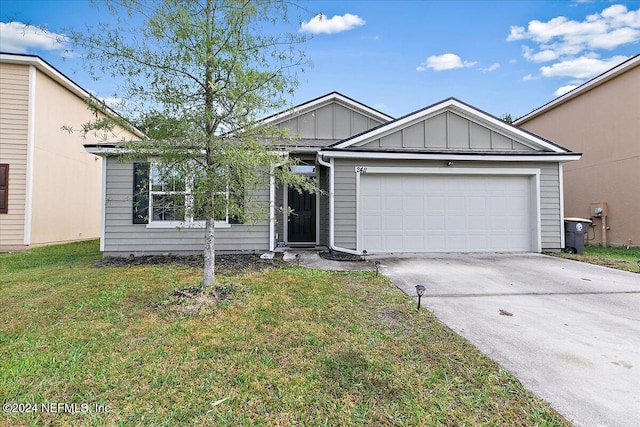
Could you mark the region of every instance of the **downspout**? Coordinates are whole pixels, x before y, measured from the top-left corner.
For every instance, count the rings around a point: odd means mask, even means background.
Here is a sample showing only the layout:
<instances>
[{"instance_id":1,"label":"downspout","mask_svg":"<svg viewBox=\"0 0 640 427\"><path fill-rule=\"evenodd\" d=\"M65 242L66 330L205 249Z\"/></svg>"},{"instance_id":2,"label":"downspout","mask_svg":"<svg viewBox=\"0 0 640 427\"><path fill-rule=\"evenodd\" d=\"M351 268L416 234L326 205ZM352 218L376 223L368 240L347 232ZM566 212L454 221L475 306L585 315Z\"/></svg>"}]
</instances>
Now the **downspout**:
<instances>
[{"instance_id":1,"label":"downspout","mask_svg":"<svg viewBox=\"0 0 640 427\"><path fill-rule=\"evenodd\" d=\"M269 222L269 251L273 252L275 249L275 178L273 170L274 169L272 166L270 176L270 191Z\"/></svg>"},{"instance_id":2,"label":"downspout","mask_svg":"<svg viewBox=\"0 0 640 427\"><path fill-rule=\"evenodd\" d=\"M335 211L334 192L334 168L333 159L328 162L324 161L322 157L322 153L318 151L316 157L319 164L328 168L329 170L329 249L356 255L362 255L357 251L345 248L337 247L335 244L335 228L334 215Z\"/></svg>"}]
</instances>

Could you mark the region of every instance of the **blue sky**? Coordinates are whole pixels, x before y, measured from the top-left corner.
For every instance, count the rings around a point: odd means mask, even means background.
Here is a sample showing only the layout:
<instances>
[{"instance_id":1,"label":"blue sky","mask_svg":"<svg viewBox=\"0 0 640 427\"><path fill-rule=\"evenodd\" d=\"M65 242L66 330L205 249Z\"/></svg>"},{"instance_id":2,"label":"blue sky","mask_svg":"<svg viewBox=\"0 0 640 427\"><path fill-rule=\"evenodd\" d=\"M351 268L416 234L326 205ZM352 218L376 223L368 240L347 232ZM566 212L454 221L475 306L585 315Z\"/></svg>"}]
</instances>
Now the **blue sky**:
<instances>
[{"instance_id":1,"label":"blue sky","mask_svg":"<svg viewBox=\"0 0 640 427\"><path fill-rule=\"evenodd\" d=\"M400 116L452 96L497 116L509 113L515 118L521 116L640 52L640 1L313 1L301 2L305 10L284 30L307 33L311 38L304 47L314 66L301 75L301 83L292 102L300 103L335 90L394 116ZM18 1L0 0L0 50L39 55L86 89L108 99L118 93L115 83L108 79L93 81L83 69L81 56L64 54L66 46L54 42L52 36L31 29L28 25L44 28L53 34L63 34L69 27L80 28L110 18L103 6L97 11L87 2L79 0L35 1L26 0Z\"/></svg>"}]
</instances>

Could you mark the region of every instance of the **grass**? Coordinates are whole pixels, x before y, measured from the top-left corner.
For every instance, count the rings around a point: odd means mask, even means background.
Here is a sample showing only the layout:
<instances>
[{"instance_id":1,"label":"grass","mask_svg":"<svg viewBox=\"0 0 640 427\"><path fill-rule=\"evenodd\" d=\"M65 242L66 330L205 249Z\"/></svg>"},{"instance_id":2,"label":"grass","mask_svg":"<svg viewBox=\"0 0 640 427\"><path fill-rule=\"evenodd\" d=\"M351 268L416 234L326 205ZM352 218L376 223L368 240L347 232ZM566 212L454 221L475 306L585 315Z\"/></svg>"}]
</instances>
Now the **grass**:
<instances>
[{"instance_id":1,"label":"grass","mask_svg":"<svg viewBox=\"0 0 640 427\"><path fill-rule=\"evenodd\" d=\"M553 254L565 258L589 263L617 269L634 272L640 272L640 267L638 263L640 260L640 248L609 247L593 246L585 246L583 255L560 253Z\"/></svg>"},{"instance_id":2,"label":"grass","mask_svg":"<svg viewBox=\"0 0 640 427\"><path fill-rule=\"evenodd\" d=\"M231 299L193 311L168 293L197 283L201 271L183 265L93 268L92 262L100 258L97 241L34 249L24 253L0 254L0 400L4 403L70 403L91 405L86 412L0 414L0 425L109 426L147 425L160 426L189 425L251 426L268 425L474 426L479 425L531 426L569 426L568 422L528 391L512 376L438 321L427 311L416 312L414 302L381 277L369 272L328 272L292 266L218 277L219 284L231 292Z\"/></svg>"}]
</instances>

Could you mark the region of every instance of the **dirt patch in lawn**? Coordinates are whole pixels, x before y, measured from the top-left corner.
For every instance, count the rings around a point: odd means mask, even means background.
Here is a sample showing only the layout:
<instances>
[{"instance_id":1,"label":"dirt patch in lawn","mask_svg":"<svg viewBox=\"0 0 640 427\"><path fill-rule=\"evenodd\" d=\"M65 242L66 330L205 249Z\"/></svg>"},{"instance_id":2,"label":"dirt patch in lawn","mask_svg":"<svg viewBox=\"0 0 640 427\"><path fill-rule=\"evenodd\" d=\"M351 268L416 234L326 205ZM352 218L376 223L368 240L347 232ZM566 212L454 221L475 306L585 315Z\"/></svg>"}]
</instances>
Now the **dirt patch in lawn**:
<instances>
[{"instance_id":1,"label":"dirt patch in lawn","mask_svg":"<svg viewBox=\"0 0 640 427\"><path fill-rule=\"evenodd\" d=\"M157 265L176 264L199 268L203 268L203 256L199 255L184 256L172 255L147 255L149 256L127 257L110 257L104 258L94 263L94 267L122 267L148 265ZM255 254L224 254L215 256L216 273L226 273L235 274L250 269L259 270L270 267L278 267L285 264L281 255L276 256L272 259L261 259L259 255Z\"/></svg>"}]
</instances>

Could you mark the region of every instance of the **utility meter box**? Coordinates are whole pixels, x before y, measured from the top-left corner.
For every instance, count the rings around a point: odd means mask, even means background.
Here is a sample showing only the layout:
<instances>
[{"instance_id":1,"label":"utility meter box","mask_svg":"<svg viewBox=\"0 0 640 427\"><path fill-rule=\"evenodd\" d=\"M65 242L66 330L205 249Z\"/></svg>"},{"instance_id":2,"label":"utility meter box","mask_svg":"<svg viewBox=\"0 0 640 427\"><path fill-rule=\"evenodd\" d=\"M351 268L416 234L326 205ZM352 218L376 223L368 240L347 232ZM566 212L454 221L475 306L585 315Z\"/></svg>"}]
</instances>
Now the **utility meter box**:
<instances>
[{"instance_id":1,"label":"utility meter box","mask_svg":"<svg viewBox=\"0 0 640 427\"><path fill-rule=\"evenodd\" d=\"M606 202L596 202L590 204L590 216L599 218L608 216L608 207Z\"/></svg>"}]
</instances>

